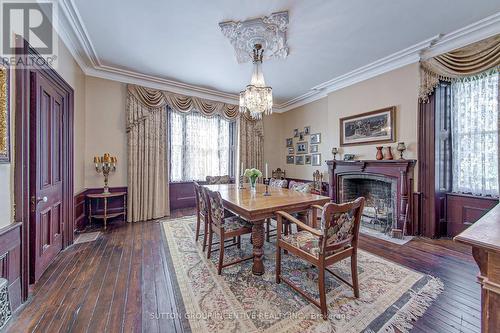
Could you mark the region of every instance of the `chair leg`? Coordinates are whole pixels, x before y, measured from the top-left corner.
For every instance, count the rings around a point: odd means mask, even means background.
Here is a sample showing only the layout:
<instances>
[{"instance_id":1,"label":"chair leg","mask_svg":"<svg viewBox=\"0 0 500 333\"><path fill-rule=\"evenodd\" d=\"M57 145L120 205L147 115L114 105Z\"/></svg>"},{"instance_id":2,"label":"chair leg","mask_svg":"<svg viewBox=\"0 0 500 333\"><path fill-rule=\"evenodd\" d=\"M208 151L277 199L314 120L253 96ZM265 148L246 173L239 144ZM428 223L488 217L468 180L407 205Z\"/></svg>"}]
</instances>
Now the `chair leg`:
<instances>
[{"instance_id":1,"label":"chair leg","mask_svg":"<svg viewBox=\"0 0 500 333\"><path fill-rule=\"evenodd\" d=\"M318 269L319 273L318 280L319 287L320 305L322 316L324 320L327 320L327 306L326 301L325 280L325 269L323 265L319 265Z\"/></svg>"},{"instance_id":2,"label":"chair leg","mask_svg":"<svg viewBox=\"0 0 500 333\"><path fill-rule=\"evenodd\" d=\"M224 247L225 249L224 243L224 239L223 234L219 237L221 237L220 246L219 260L218 267L218 275L220 275L222 274L222 270L224 254Z\"/></svg>"},{"instance_id":3,"label":"chair leg","mask_svg":"<svg viewBox=\"0 0 500 333\"><path fill-rule=\"evenodd\" d=\"M207 240L209 232L209 227L208 222L206 216L204 219L204 231L203 248L203 252L205 251L207 243Z\"/></svg>"},{"instance_id":4,"label":"chair leg","mask_svg":"<svg viewBox=\"0 0 500 333\"><path fill-rule=\"evenodd\" d=\"M266 219L265 228L266 226L266 242L270 242L270 219Z\"/></svg>"},{"instance_id":5,"label":"chair leg","mask_svg":"<svg viewBox=\"0 0 500 333\"><path fill-rule=\"evenodd\" d=\"M284 234L286 237L289 233L289 223L285 223L287 224L284 224ZM288 252L285 248L284 253L285 254L286 254L287 256ZM290 228L290 232L291 234L291 230Z\"/></svg>"},{"instance_id":6,"label":"chair leg","mask_svg":"<svg viewBox=\"0 0 500 333\"><path fill-rule=\"evenodd\" d=\"M208 240L207 259L210 259L212 250L212 244L213 232L211 226L209 226L208 236Z\"/></svg>"},{"instance_id":7,"label":"chair leg","mask_svg":"<svg viewBox=\"0 0 500 333\"><path fill-rule=\"evenodd\" d=\"M276 248L276 266L275 270L276 278L276 282L278 285L281 281L281 249L277 243Z\"/></svg>"},{"instance_id":8,"label":"chair leg","mask_svg":"<svg viewBox=\"0 0 500 333\"><path fill-rule=\"evenodd\" d=\"M237 248L240 249L241 249L241 236L238 236L237 239Z\"/></svg>"},{"instance_id":9,"label":"chair leg","mask_svg":"<svg viewBox=\"0 0 500 333\"><path fill-rule=\"evenodd\" d=\"M196 228L195 235L195 241L198 242L200 231L200 222L201 224L200 218L200 214L197 214Z\"/></svg>"},{"instance_id":10,"label":"chair leg","mask_svg":"<svg viewBox=\"0 0 500 333\"><path fill-rule=\"evenodd\" d=\"M351 269L352 281L354 292L355 297L358 298L359 298L359 285L358 281L357 262L357 253L358 252L354 251L351 257Z\"/></svg>"}]
</instances>

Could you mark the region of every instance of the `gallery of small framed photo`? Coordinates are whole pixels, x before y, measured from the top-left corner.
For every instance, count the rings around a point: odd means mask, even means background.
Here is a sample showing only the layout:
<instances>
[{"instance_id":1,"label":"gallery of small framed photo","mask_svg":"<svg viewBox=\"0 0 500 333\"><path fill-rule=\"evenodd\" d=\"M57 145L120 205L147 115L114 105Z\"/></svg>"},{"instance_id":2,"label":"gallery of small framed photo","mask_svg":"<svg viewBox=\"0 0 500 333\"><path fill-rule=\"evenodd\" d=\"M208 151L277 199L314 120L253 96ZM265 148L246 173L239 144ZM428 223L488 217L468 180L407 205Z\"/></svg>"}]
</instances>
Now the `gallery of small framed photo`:
<instances>
[{"instance_id":1,"label":"gallery of small framed photo","mask_svg":"<svg viewBox=\"0 0 500 333\"><path fill-rule=\"evenodd\" d=\"M293 138L287 138L286 141L286 146L289 147L293 147Z\"/></svg>"},{"instance_id":2,"label":"gallery of small framed photo","mask_svg":"<svg viewBox=\"0 0 500 333\"><path fill-rule=\"evenodd\" d=\"M305 155L305 164L311 164L311 155Z\"/></svg>"},{"instance_id":3,"label":"gallery of small framed photo","mask_svg":"<svg viewBox=\"0 0 500 333\"><path fill-rule=\"evenodd\" d=\"M311 145L310 148L310 153L317 153L319 151L318 148L320 146L316 145Z\"/></svg>"},{"instance_id":4,"label":"gallery of small framed photo","mask_svg":"<svg viewBox=\"0 0 500 333\"><path fill-rule=\"evenodd\" d=\"M298 129L294 129L293 134L294 132L294 137L299 137L299 130Z\"/></svg>"},{"instance_id":5,"label":"gallery of small framed photo","mask_svg":"<svg viewBox=\"0 0 500 333\"><path fill-rule=\"evenodd\" d=\"M312 165L315 166L321 166L321 154L317 153L319 154L314 154L310 155L312 156Z\"/></svg>"},{"instance_id":6,"label":"gallery of small framed photo","mask_svg":"<svg viewBox=\"0 0 500 333\"><path fill-rule=\"evenodd\" d=\"M295 147L289 147L287 148L288 150L288 155L293 155L295 153L294 148Z\"/></svg>"},{"instance_id":7,"label":"gallery of small framed photo","mask_svg":"<svg viewBox=\"0 0 500 333\"><path fill-rule=\"evenodd\" d=\"M395 114L396 109L395 105L387 108L377 110L353 116L345 117L340 119L340 146L348 146L366 144L396 142Z\"/></svg>"},{"instance_id":8,"label":"gallery of small framed photo","mask_svg":"<svg viewBox=\"0 0 500 333\"><path fill-rule=\"evenodd\" d=\"M294 164L295 162L295 157L292 155L287 155L286 159L286 163L289 164Z\"/></svg>"},{"instance_id":9,"label":"gallery of small framed photo","mask_svg":"<svg viewBox=\"0 0 500 333\"><path fill-rule=\"evenodd\" d=\"M295 156L295 164L298 165L304 165L304 156Z\"/></svg>"},{"instance_id":10,"label":"gallery of small framed photo","mask_svg":"<svg viewBox=\"0 0 500 333\"><path fill-rule=\"evenodd\" d=\"M304 135L309 135L310 133L310 126L305 126L304 129Z\"/></svg>"},{"instance_id":11,"label":"gallery of small framed photo","mask_svg":"<svg viewBox=\"0 0 500 333\"><path fill-rule=\"evenodd\" d=\"M296 146L296 153L299 154L307 154L308 152L308 143L306 142L298 142Z\"/></svg>"}]
</instances>

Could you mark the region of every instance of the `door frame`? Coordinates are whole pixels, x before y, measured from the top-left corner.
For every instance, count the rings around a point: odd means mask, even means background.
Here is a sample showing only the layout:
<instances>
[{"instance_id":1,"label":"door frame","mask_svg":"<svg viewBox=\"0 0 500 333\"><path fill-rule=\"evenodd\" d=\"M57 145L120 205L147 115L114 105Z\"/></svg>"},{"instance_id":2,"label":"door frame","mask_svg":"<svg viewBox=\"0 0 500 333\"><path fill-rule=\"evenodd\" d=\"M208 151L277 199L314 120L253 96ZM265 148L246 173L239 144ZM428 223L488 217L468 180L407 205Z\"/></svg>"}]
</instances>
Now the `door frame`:
<instances>
[{"instance_id":1,"label":"door frame","mask_svg":"<svg viewBox=\"0 0 500 333\"><path fill-rule=\"evenodd\" d=\"M35 98L31 94L31 75L35 72L45 77L65 92L66 111L63 117L63 154L62 158L63 178L63 213L64 219L62 237L62 248L65 248L73 243L74 229L73 163L74 109L74 92L72 88L53 68L45 67L38 67L27 68L21 64L15 68L15 109L14 192L15 222L22 222L21 259L21 273L22 279L21 288L22 300L25 301L29 297L30 269L30 243L30 150L30 112L31 98ZM18 56L28 55L34 58L41 57L21 36L16 36L16 47Z\"/></svg>"}]
</instances>

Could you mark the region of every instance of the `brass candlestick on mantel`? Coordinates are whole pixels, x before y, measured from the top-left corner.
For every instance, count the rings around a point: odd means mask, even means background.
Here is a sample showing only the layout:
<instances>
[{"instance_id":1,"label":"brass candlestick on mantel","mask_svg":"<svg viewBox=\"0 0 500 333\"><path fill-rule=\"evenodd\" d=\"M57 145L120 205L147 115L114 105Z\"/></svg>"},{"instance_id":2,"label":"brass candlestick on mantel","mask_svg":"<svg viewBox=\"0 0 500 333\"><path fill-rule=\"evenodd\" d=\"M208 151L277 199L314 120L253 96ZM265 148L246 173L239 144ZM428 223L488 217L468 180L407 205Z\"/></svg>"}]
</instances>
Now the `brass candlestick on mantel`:
<instances>
[{"instance_id":1,"label":"brass candlestick on mantel","mask_svg":"<svg viewBox=\"0 0 500 333\"><path fill-rule=\"evenodd\" d=\"M95 168L97 173L102 173L104 176L104 186L103 193L106 194L110 193L109 190L108 184L108 180L110 172L115 172L116 170L117 159L116 157L112 157L109 153L105 153L102 157L95 156L94 159Z\"/></svg>"},{"instance_id":2,"label":"brass candlestick on mantel","mask_svg":"<svg viewBox=\"0 0 500 333\"><path fill-rule=\"evenodd\" d=\"M403 153L407 148L404 142L398 142L397 149L400 153L400 159L404 159L403 157Z\"/></svg>"}]
</instances>

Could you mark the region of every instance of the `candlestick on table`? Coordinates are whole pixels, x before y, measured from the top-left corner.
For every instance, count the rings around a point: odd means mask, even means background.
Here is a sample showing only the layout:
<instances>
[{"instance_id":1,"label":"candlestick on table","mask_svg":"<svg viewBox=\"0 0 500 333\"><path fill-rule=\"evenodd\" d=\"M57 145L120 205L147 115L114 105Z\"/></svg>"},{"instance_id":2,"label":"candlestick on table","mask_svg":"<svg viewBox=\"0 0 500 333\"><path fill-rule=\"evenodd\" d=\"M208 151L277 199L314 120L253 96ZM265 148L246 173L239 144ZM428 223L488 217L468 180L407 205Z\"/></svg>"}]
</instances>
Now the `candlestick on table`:
<instances>
[{"instance_id":1,"label":"candlestick on table","mask_svg":"<svg viewBox=\"0 0 500 333\"><path fill-rule=\"evenodd\" d=\"M271 196L271 194L268 189L269 187L269 180L270 182L269 178L266 177L264 180L264 183L266 187L265 193L262 195L267 196Z\"/></svg>"}]
</instances>

